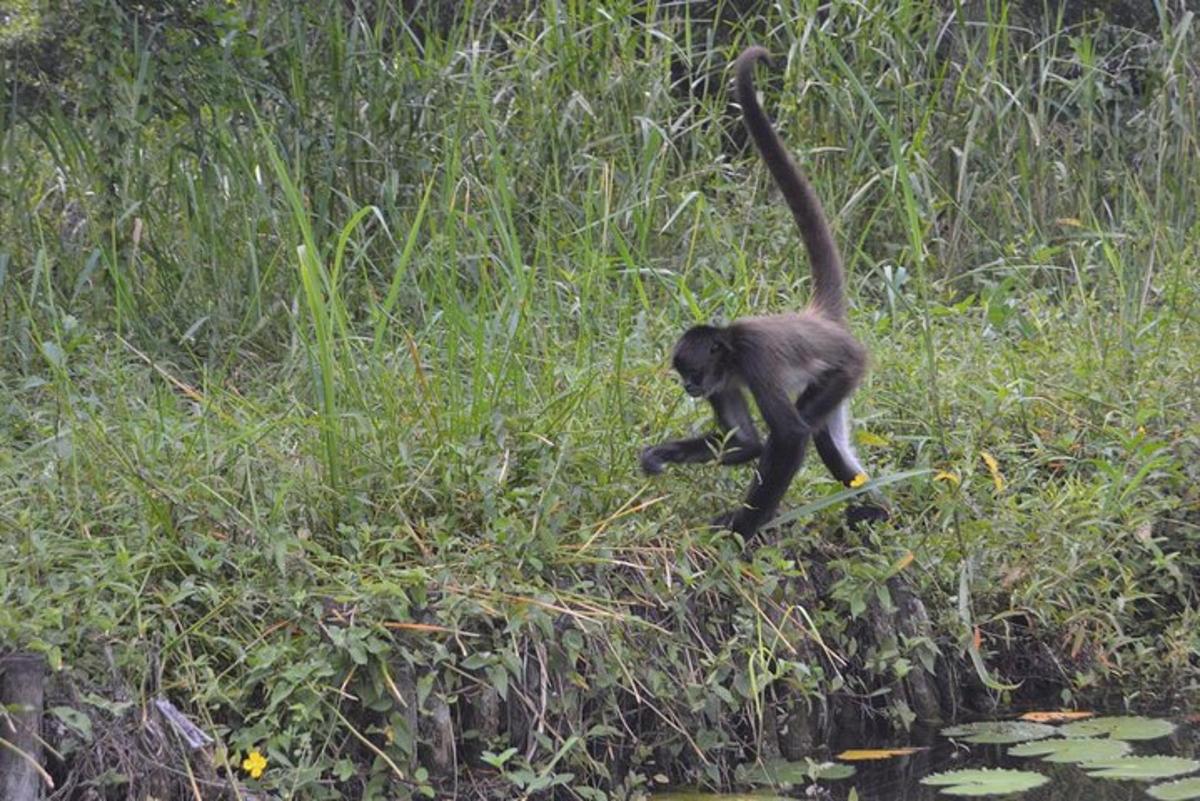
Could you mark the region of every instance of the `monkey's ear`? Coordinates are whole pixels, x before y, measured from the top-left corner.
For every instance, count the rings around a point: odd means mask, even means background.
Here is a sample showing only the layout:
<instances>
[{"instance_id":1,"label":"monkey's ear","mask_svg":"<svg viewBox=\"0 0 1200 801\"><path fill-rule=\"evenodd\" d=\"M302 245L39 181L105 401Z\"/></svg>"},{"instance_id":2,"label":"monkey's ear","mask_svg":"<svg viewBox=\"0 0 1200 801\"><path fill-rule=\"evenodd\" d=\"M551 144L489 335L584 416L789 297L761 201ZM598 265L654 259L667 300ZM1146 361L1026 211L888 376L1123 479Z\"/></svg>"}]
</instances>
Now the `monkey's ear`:
<instances>
[{"instance_id":1,"label":"monkey's ear","mask_svg":"<svg viewBox=\"0 0 1200 801\"><path fill-rule=\"evenodd\" d=\"M723 330L718 332L713 336L710 348L710 354L723 353L729 353L733 351L732 338L727 330Z\"/></svg>"}]
</instances>

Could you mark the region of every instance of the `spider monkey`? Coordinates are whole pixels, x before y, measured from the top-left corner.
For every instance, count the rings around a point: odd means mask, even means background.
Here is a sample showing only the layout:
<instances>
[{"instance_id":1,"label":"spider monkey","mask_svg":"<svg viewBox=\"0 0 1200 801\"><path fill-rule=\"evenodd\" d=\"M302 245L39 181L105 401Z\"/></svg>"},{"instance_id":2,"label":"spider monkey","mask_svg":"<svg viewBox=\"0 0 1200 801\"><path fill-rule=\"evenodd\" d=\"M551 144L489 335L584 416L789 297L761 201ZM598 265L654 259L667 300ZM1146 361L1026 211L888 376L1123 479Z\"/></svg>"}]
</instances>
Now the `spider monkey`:
<instances>
[{"instance_id":1,"label":"spider monkey","mask_svg":"<svg viewBox=\"0 0 1200 801\"><path fill-rule=\"evenodd\" d=\"M736 95L749 133L794 216L812 263L813 295L807 307L800 312L741 318L726 326L698 325L686 331L674 346L672 361L688 395L709 400L719 429L699 437L671 441L645 448L640 457L642 470L650 475L661 473L667 463L700 463L715 459L726 466L760 460L742 507L719 516L714 524L730 529L748 539L772 516L803 460L809 439L834 477L849 487L864 471L851 444L848 398L866 373L867 349L847 330L845 280L840 256L816 194L792 160L757 99L752 77L755 63L768 58L767 50L753 45L741 53L734 63ZM888 511L879 505L859 505L846 510L849 523L887 519ZM769 430L765 442L761 441L741 389L748 387Z\"/></svg>"}]
</instances>

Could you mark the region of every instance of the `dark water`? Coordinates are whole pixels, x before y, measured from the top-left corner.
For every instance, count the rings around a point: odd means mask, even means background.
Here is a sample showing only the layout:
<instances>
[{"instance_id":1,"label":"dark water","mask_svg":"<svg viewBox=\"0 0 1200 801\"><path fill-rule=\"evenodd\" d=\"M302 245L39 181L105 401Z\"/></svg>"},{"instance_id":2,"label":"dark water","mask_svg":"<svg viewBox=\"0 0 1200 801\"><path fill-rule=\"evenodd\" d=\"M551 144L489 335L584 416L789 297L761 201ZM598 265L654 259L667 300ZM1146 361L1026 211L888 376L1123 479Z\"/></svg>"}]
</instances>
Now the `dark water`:
<instances>
[{"instance_id":1,"label":"dark water","mask_svg":"<svg viewBox=\"0 0 1200 801\"><path fill-rule=\"evenodd\" d=\"M1091 778L1078 765L1050 763L1037 758L1010 757L1006 754L1011 745L984 745L952 742L931 729L911 734L907 743L892 742L895 738L874 740L874 746L917 745L930 746L929 750L911 756L881 761L856 763L857 771L851 779L821 784L830 793L819 797L843 800L854 786L861 801L932 801L940 796L943 801L952 797L938 792L940 788L921 785L918 780L933 773L968 768L1012 768L1042 773L1051 779L1048 783L1019 795L1027 801L1124 801L1130 799L1148 799L1145 790L1151 782ZM1200 750L1200 731L1193 725L1181 723L1171 735L1153 740L1132 743L1134 755L1170 755L1194 758Z\"/></svg>"},{"instance_id":2,"label":"dark water","mask_svg":"<svg viewBox=\"0 0 1200 801\"><path fill-rule=\"evenodd\" d=\"M1010 797L1031 801L1145 801L1150 798L1145 792L1154 782L1090 778L1078 765L1050 763L1038 758L1009 757L1006 752L1012 745L985 745L955 742L938 734L938 730L921 728L901 734L861 732L849 733L832 738L822 759L838 761L833 757L844 749L891 748L922 745L928 749L912 755L884 760L854 762L856 774L848 779L820 782L815 786L796 785L784 791L759 788L754 793L778 796L844 801L853 787L862 801L947 801L956 797L940 793L940 788L920 784L920 779L935 773L972 768L1010 768L1039 772L1051 780L1042 786ZM1153 740L1131 742L1133 755L1166 755L1195 758L1200 754L1200 726L1174 715L1162 715L1178 725L1173 734ZM696 801L723 797L698 795L687 796ZM743 799L753 788L743 788ZM1188 777L1174 777L1164 782Z\"/></svg>"}]
</instances>

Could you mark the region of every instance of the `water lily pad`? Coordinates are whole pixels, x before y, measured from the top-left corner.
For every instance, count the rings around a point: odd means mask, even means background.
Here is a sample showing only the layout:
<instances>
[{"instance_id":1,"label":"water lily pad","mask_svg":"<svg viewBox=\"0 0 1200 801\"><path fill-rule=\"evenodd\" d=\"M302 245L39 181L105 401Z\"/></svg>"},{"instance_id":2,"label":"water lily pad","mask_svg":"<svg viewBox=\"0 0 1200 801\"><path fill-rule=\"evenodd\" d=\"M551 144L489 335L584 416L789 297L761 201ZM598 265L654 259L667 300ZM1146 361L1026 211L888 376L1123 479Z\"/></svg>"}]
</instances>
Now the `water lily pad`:
<instances>
[{"instance_id":1,"label":"water lily pad","mask_svg":"<svg viewBox=\"0 0 1200 801\"><path fill-rule=\"evenodd\" d=\"M1005 769L968 769L934 774L921 779L922 784L941 787L941 792L951 795L965 796L1006 795L1022 792L1043 785L1048 781L1048 777L1036 772Z\"/></svg>"},{"instance_id":2,"label":"water lily pad","mask_svg":"<svg viewBox=\"0 0 1200 801\"><path fill-rule=\"evenodd\" d=\"M1089 772L1090 776L1102 778L1152 780L1183 775L1200 770L1200 761L1172 756L1131 756L1117 759L1085 763L1081 766Z\"/></svg>"},{"instance_id":3,"label":"water lily pad","mask_svg":"<svg viewBox=\"0 0 1200 801\"><path fill-rule=\"evenodd\" d=\"M856 773L856 768L851 765L846 765L834 763L824 763L815 767L812 774L815 779L829 781L846 779L852 776Z\"/></svg>"},{"instance_id":4,"label":"water lily pad","mask_svg":"<svg viewBox=\"0 0 1200 801\"><path fill-rule=\"evenodd\" d=\"M738 771L740 779L751 784L766 784L775 786L799 784L805 784L815 781L831 781L845 779L855 774L856 770L853 765L841 764L830 762L821 763L810 761L794 762L778 759L758 764L741 766Z\"/></svg>"},{"instance_id":5,"label":"water lily pad","mask_svg":"<svg viewBox=\"0 0 1200 801\"><path fill-rule=\"evenodd\" d=\"M1189 801L1193 799L1200 799L1200 778L1189 778L1173 782L1156 785L1146 790L1150 796L1161 801Z\"/></svg>"},{"instance_id":6,"label":"water lily pad","mask_svg":"<svg viewBox=\"0 0 1200 801\"><path fill-rule=\"evenodd\" d=\"M973 743L988 744L1009 744L1037 740L1056 735L1060 731L1053 726L1018 720L988 721L957 725L942 729L940 733L944 736L951 737Z\"/></svg>"},{"instance_id":7,"label":"water lily pad","mask_svg":"<svg viewBox=\"0 0 1200 801\"><path fill-rule=\"evenodd\" d=\"M710 793L698 791L674 791L663 793L656 793L649 796L651 801L796 801L787 797L758 793L738 793L730 794Z\"/></svg>"},{"instance_id":8,"label":"water lily pad","mask_svg":"<svg viewBox=\"0 0 1200 801\"><path fill-rule=\"evenodd\" d=\"M1138 716L1112 716L1080 721L1066 725L1061 730L1065 737L1091 737L1106 736L1122 740L1150 740L1170 734L1175 728L1175 724L1169 721Z\"/></svg>"},{"instance_id":9,"label":"water lily pad","mask_svg":"<svg viewBox=\"0 0 1200 801\"><path fill-rule=\"evenodd\" d=\"M1131 747L1126 741L1104 738L1057 738L1046 740L1024 743L1009 748L1008 755L1024 757L1041 756L1047 762L1066 763L1097 762L1121 758L1131 752Z\"/></svg>"}]
</instances>

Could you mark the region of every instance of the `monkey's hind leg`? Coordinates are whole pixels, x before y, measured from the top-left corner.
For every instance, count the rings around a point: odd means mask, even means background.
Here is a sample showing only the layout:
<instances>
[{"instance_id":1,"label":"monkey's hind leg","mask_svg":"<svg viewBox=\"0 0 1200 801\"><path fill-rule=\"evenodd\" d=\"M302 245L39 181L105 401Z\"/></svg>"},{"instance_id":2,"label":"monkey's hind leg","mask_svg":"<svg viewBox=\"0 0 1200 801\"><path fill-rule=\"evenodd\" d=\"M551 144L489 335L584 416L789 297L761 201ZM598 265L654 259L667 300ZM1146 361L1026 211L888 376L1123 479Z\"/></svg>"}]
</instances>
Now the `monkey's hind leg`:
<instances>
[{"instance_id":1,"label":"monkey's hind leg","mask_svg":"<svg viewBox=\"0 0 1200 801\"><path fill-rule=\"evenodd\" d=\"M813 435L814 445L821 459L835 479L850 487L858 476L867 474L859 461L851 440L848 402L844 401L827 419L824 427ZM888 520L891 516L877 492L867 503L851 504L846 509L846 522L853 527L861 523Z\"/></svg>"}]
</instances>

